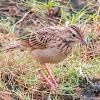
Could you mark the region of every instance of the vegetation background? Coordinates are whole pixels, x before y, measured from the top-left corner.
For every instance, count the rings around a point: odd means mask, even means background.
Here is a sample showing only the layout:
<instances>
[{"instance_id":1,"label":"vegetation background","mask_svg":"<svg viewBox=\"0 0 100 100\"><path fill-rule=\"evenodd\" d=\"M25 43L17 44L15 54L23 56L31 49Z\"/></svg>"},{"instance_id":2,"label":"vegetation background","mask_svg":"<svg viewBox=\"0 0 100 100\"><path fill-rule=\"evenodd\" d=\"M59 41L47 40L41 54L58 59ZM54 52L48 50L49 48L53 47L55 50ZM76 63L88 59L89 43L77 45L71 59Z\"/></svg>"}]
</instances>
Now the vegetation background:
<instances>
[{"instance_id":1,"label":"vegetation background","mask_svg":"<svg viewBox=\"0 0 100 100\"><path fill-rule=\"evenodd\" d=\"M100 100L100 0L0 0L0 33L3 34L3 41L0 36L0 94L0 100ZM59 85L59 93L56 93L50 90L48 86L45 86L40 82L43 81L38 73L39 68L37 64L27 51L10 49L11 45L15 46L17 41L22 34L32 33L37 30L43 27L50 26L58 25L61 26L66 27L71 24L79 24L84 28L86 36L85 38L88 45L88 49L84 48L80 44L75 46L76 51L72 53L72 55L62 62L58 64L53 65L52 70L56 80ZM48 75L44 68L44 72L48 77Z\"/></svg>"}]
</instances>

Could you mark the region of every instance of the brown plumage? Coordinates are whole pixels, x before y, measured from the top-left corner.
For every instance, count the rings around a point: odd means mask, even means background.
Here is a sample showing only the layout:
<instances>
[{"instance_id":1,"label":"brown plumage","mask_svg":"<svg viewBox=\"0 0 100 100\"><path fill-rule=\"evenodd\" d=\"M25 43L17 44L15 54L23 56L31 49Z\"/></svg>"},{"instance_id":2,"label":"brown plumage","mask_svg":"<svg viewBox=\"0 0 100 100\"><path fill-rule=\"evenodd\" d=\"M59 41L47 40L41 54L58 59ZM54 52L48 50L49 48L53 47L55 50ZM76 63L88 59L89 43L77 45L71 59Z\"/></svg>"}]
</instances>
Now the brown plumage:
<instances>
[{"instance_id":1,"label":"brown plumage","mask_svg":"<svg viewBox=\"0 0 100 100\"><path fill-rule=\"evenodd\" d=\"M47 27L43 28L32 34L30 34L27 36L23 38L22 37L21 43L24 47L30 51L30 53L36 61L40 64L45 66L52 80L52 82L46 77L42 71L43 70L39 70L39 72L43 77L49 84L54 91L56 91L56 89L54 85L53 86L53 82L56 86L57 87L58 85L55 80L52 74L51 75L51 71L47 68L46 63L56 63L60 62L65 59L68 55L70 55L75 44L80 43L84 44L85 45L87 44L84 41L84 32L80 26L76 25L71 25L66 28L56 26L52 27Z\"/></svg>"},{"instance_id":2,"label":"brown plumage","mask_svg":"<svg viewBox=\"0 0 100 100\"><path fill-rule=\"evenodd\" d=\"M47 67L45 64L48 63L58 63L62 61L69 55L70 55L75 44L80 43L84 44L85 46L86 44L83 39L84 39L84 32L80 26L76 25L71 25L65 28L56 26L51 27L47 27L40 29L32 34L28 34L24 36L22 36L20 42L21 46L30 51L30 53L33 57L39 64L40 66L40 64L45 66L49 74L52 79L52 82L47 78L41 70L39 70L39 72L45 79L49 84L54 91L56 91L56 89L54 85L53 86L53 82L57 87L57 84L51 73L51 72Z\"/></svg>"},{"instance_id":3,"label":"brown plumage","mask_svg":"<svg viewBox=\"0 0 100 100\"><path fill-rule=\"evenodd\" d=\"M36 32L37 33L30 34L27 36L23 38L22 37L21 43L23 46L27 48L27 47L30 48L30 52L33 57L37 62L41 64L50 63L57 63L63 60L69 55L70 55L75 44L79 43L83 43L84 41L83 42L84 37L84 33L80 26L74 25L70 25L69 27L65 28L56 26L52 27L46 27L41 29Z\"/></svg>"}]
</instances>

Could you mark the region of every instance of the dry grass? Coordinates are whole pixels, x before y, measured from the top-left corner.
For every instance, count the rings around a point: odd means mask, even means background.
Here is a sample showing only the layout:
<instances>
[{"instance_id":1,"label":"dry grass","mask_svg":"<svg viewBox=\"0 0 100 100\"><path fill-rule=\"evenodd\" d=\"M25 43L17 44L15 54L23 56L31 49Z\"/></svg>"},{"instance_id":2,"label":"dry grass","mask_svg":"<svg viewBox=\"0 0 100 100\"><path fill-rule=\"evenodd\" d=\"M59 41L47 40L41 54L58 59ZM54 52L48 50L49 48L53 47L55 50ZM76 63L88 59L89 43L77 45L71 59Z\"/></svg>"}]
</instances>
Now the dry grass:
<instances>
[{"instance_id":1,"label":"dry grass","mask_svg":"<svg viewBox=\"0 0 100 100\"><path fill-rule=\"evenodd\" d=\"M67 23L71 24L74 23L78 23L84 21L83 24L87 28L87 32L86 37L89 48L88 47L87 52L86 54L86 49L80 45L76 45L76 50L78 50L61 63L53 65L52 70L55 77L59 85L59 93L52 92L48 87L43 85L44 84L40 81L44 81L38 73L39 68L36 62L27 51L15 50L4 51L0 52L0 99L5 100L45 100L45 98L49 100L67 100L69 97L69 100L74 96L74 89L77 87L86 87L87 84L91 83L93 79L100 79L100 22L98 14L98 10L94 15L91 15L85 14L85 11L80 11L74 17L70 16L67 16L65 10L66 7L64 5L63 7L59 5L60 9L61 9L61 17L58 23L63 26ZM3 31L4 36L4 40L3 42L16 40L15 35L12 37L6 35L6 33L12 34L17 26L13 25L12 26L8 25L9 20L4 21L0 20L0 27ZM40 14L43 13L45 16L45 12L43 12L44 8L47 10L48 6L49 7L49 11L52 7L52 4L53 4L54 7L54 4L49 2L51 5L47 5L44 7L42 6L46 4L44 3L42 4L34 2L37 7L38 5L38 9L36 9L36 12ZM86 18L88 16L87 20L81 19L82 13ZM89 21L90 23L92 19L92 25L87 24ZM48 76L48 73L43 69L45 74ZM66 21L64 24L60 23L64 20ZM34 4L33 3L26 1L30 4ZM41 20L40 22L42 23L38 23L44 25ZM37 24L36 22L33 24ZM84 80L85 78L85 82L84 84ZM42 9L39 8L43 7ZM55 5L55 6L59 6L57 5ZM34 10L33 13L35 12ZM79 20L78 22L76 21Z\"/></svg>"},{"instance_id":2,"label":"dry grass","mask_svg":"<svg viewBox=\"0 0 100 100\"><path fill-rule=\"evenodd\" d=\"M94 51L94 53L88 54L87 57L87 62L84 62L84 58L85 48L83 47L81 48L79 44L77 47L78 53L75 53L70 56L64 61L58 64L55 64L52 69L54 76L58 83L60 83L59 92L59 93L50 92L48 88L44 86L44 88L40 82L42 80L40 74L38 74L38 69L40 69L37 64L36 62L30 55L27 51L13 50L11 50L7 52L1 52L0 57L0 61L1 81L1 94L3 94L11 97L16 99L19 98L24 100L28 100L34 98L49 98L49 96L54 99L54 97L59 98L59 95L67 95L66 92L70 94L68 95L71 95L74 88L78 86L83 85L84 87L84 82L82 85L82 82L86 77L87 83L92 81L91 80L95 78L99 78L100 74L100 61L99 52L98 50L100 49L98 46L98 42L100 41L97 41L98 40L100 39L98 35L96 36L98 37L92 38L94 39L90 41L96 40L96 44L95 43L89 44L91 49L93 50L91 51L92 50L87 51L90 52ZM95 48L91 48L91 44L92 45L94 45L92 47L96 47ZM44 72L48 75L46 71L44 69ZM64 98L63 96L62 98ZM97 48L99 49L96 49ZM95 52L96 51L98 52ZM40 95L42 96L39 96Z\"/></svg>"}]
</instances>

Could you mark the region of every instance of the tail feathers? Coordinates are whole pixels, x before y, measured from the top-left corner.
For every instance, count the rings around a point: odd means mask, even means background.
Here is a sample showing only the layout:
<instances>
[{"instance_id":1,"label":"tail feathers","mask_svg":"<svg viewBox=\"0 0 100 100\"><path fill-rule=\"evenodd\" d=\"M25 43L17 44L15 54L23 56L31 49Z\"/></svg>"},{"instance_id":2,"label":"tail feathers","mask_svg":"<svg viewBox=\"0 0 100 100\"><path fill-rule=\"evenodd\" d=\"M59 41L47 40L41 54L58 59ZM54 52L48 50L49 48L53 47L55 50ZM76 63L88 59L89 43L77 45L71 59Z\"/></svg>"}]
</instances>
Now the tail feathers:
<instances>
[{"instance_id":1,"label":"tail feathers","mask_svg":"<svg viewBox=\"0 0 100 100\"><path fill-rule=\"evenodd\" d=\"M21 46L20 41L13 41L11 42L3 44L2 42L0 49L0 52L12 49L12 50L15 49L21 48Z\"/></svg>"}]
</instances>

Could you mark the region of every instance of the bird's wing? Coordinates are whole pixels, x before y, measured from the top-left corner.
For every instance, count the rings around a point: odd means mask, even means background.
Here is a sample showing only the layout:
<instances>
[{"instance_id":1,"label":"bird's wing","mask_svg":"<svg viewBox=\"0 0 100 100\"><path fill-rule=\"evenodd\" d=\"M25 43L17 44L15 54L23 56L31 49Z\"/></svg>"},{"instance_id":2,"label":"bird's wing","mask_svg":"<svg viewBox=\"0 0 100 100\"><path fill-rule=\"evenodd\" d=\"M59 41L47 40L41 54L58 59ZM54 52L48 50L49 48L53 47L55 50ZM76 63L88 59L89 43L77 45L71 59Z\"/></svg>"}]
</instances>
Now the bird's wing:
<instances>
[{"instance_id":1,"label":"bird's wing","mask_svg":"<svg viewBox=\"0 0 100 100\"><path fill-rule=\"evenodd\" d=\"M47 28L43 28L39 30L35 33L28 36L26 36L23 40L25 41L21 41L24 43L21 45L25 45L26 47L26 45L34 48L35 49L43 49L47 47L48 43L49 43L56 40L58 34L62 32L60 31L63 30L58 28L60 27L45 27Z\"/></svg>"}]
</instances>

